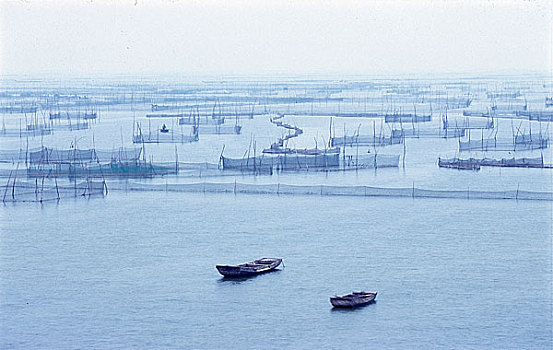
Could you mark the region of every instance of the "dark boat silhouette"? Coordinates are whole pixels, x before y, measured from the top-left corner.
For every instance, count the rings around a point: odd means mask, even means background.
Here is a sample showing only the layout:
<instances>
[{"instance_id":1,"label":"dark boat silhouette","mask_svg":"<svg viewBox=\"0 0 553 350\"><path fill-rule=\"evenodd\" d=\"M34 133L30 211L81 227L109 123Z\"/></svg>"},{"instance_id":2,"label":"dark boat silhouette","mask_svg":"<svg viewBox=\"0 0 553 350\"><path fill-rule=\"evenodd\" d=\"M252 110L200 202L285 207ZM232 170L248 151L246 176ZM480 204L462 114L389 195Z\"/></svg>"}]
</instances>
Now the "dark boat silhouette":
<instances>
[{"instance_id":1,"label":"dark boat silhouette","mask_svg":"<svg viewBox=\"0 0 553 350\"><path fill-rule=\"evenodd\" d=\"M377 292L373 291L362 291L360 292L354 292L350 294L339 296L331 297L330 301L333 306L337 308L352 308L365 305L374 302L375 298L376 298Z\"/></svg>"},{"instance_id":2,"label":"dark boat silhouette","mask_svg":"<svg viewBox=\"0 0 553 350\"><path fill-rule=\"evenodd\" d=\"M282 262L282 259L276 258L263 258L254 261L238 265L233 266L227 265L217 265L216 267L219 273L226 277L244 277L256 275L268 272L273 270L279 266Z\"/></svg>"}]
</instances>

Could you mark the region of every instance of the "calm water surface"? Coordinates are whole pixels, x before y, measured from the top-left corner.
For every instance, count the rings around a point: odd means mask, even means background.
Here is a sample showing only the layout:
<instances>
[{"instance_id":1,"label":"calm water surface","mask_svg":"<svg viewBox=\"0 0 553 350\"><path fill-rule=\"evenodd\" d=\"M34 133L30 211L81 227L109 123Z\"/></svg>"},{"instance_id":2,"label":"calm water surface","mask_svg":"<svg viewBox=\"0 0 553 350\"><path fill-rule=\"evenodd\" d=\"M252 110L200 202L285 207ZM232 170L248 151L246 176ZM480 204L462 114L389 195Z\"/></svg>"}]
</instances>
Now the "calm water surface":
<instances>
[{"instance_id":1,"label":"calm water surface","mask_svg":"<svg viewBox=\"0 0 553 350\"><path fill-rule=\"evenodd\" d=\"M213 195L178 193L111 193L105 198L65 200L57 204L20 203L1 206L0 275L0 349L146 348L189 349L247 348L252 349L349 349L360 348L405 349L549 349L552 345L552 203L453 199L335 198L311 196ZM285 269L242 281L224 281L214 268L215 264L231 264L272 256L284 258ZM378 290L377 303L352 311L332 311L329 296L361 289Z\"/></svg>"}]
</instances>

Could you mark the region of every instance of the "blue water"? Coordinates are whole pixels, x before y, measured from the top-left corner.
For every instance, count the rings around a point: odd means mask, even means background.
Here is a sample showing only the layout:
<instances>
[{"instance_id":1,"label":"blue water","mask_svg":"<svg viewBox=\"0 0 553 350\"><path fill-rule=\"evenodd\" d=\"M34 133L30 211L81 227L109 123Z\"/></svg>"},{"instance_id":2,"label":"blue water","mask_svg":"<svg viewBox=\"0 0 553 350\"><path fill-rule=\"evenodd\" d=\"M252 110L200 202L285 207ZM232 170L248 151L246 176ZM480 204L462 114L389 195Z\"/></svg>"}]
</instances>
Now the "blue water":
<instances>
[{"instance_id":1,"label":"blue water","mask_svg":"<svg viewBox=\"0 0 553 350\"><path fill-rule=\"evenodd\" d=\"M19 203L0 206L0 349L221 349L225 348L250 349L548 349L552 347L552 202L539 202L442 199L346 198L213 194L110 192L106 198L64 200L57 204ZM240 263L262 257L283 257L285 269L242 281L224 281L213 266ZM361 289L378 291L377 303L352 311L333 311L328 297Z\"/></svg>"}]
</instances>

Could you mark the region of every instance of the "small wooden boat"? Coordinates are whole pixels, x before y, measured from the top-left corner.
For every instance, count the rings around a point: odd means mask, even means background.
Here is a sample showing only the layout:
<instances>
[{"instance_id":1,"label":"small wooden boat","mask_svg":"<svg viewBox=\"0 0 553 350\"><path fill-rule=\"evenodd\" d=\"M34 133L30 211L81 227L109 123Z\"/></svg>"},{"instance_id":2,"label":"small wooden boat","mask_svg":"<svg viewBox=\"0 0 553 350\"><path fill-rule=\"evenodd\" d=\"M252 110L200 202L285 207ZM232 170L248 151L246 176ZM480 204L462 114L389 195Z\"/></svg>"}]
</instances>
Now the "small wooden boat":
<instances>
[{"instance_id":1,"label":"small wooden boat","mask_svg":"<svg viewBox=\"0 0 553 350\"><path fill-rule=\"evenodd\" d=\"M352 308L368 304L374 302L375 298L376 298L377 292L373 291L362 291L360 292L354 292L350 294L346 295L331 297L330 301L333 306L339 308Z\"/></svg>"},{"instance_id":2,"label":"small wooden boat","mask_svg":"<svg viewBox=\"0 0 553 350\"><path fill-rule=\"evenodd\" d=\"M282 263L282 259L276 258L263 258L254 261L234 266L222 265L217 265L216 267L220 274L226 277L242 277L251 276L271 271L278 267Z\"/></svg>"}]
</instances>

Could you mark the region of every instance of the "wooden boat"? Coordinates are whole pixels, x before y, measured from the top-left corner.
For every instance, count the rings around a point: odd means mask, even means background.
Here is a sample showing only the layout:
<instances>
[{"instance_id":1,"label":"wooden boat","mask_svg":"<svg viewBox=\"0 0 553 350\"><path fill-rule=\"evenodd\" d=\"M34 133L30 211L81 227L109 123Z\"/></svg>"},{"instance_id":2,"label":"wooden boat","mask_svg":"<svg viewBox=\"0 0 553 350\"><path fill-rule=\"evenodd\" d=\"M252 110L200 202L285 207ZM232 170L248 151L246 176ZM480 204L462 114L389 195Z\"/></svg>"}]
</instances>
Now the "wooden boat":
<instances>
[{"instance_id":1,"label":"wooden boat","mask_svg":"<svg viewBox=\"0 0 553 350\"><path fill-rule=\"evenodd\" d=\"M330 301L333 306L339 308L352 308L368 304L374 302L375 298L376 298L377 292L373 291L362 291L360 292L354 292L350 294L339 296L331 297Z\"/></svg>"},{"instance_id":2,"label":"wooden boat","mask_svg":"<svg viewBox=\"0 0 553 350\"><path fill-rule=\"evenodd\" d=\"M275 258L263 258L254 261L234 266L222 265L217 265L216 267L220 274L226 277L242 277L251 276L271 271L278 267L281 263L283 259Z\"/></svg>"}]
</instances>

